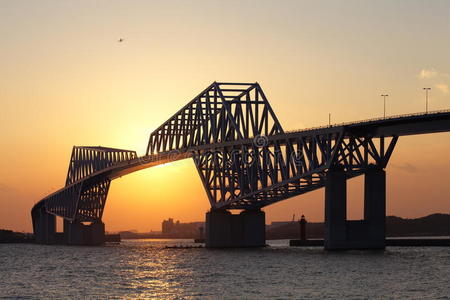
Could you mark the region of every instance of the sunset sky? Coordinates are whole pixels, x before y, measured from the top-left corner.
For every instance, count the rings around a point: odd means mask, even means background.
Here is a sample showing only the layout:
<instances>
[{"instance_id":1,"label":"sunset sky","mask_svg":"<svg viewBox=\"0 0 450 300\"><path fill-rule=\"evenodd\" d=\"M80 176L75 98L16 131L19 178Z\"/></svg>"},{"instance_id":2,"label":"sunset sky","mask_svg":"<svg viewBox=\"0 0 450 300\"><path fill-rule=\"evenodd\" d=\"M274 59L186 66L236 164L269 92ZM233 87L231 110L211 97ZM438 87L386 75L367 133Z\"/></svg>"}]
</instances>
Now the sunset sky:
<instances>
[{"instance_id":1,"label":"sunset sky","mask_svg":"<svg viewBox=\"0 0 450 300\"><path fill-rule=\"evenodd\" d=\"M30 210L34 203L63 186L73 145L98 145L135 150L141 155L145 152L149 134L213 81L259 82L285 130L297 129L328 124L328 112L333 123L380 117L383 113L382 93L387 93L387 115L393 115L425 111L425 87L430 87L429 110L450 109L450 1L122 1L0 1L0 227L31 232ZM171 217L183 222L204 220L209 203L192 160L185 160L133 173L112 182L103 219L108 231L133 229L141 231L160 230L162 220ZM417 217L437 212L450 213L450 133L400 138L387 170L387 214L405 217ZM309 221L323 221L323 189L264 208L267 222L291 219L293 214L304 213ZM363 177L349 181L349 217L356 219L362 216Z\"/></svg>"}]
</instances>

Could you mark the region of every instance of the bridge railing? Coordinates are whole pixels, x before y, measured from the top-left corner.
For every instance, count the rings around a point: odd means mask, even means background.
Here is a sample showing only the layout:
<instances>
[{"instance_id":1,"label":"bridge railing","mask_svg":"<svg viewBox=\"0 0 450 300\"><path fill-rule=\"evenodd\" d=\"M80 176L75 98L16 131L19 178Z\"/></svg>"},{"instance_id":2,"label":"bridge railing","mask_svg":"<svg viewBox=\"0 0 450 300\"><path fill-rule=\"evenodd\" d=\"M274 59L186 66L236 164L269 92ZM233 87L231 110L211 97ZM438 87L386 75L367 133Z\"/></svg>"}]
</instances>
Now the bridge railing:
<instances>
[{"instance_id":1,"label":"bridge railing","mask_svg":"<svg viewBox=\"0 0 450 300\"><path fill-rule=\"evenodd\" d=\"M289 130L285 131L285 133L294 133L304 131L309 131L334 127L353 125L368 123L378 121L391 120L410 117L419 116L424 116L438 114L446 113L450 113L450 109L445 109L443 110L438 110L426 112L413 113L403 114L394 115L386 117L381 117L366 119L355 121L345 122L328 125L317 126L304 128L305 129Z\"/></svg>"}]
</instances>

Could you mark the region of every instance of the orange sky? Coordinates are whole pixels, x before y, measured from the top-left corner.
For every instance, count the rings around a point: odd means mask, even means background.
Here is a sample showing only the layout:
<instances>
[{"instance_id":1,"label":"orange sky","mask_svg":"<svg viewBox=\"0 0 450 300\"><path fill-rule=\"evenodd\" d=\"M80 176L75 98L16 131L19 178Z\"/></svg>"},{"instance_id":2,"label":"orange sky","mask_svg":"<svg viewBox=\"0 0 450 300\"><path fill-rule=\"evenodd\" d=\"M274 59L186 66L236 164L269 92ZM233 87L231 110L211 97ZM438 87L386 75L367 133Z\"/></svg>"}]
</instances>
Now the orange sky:
<instances>
[{"instance_id":1,"label":"orange sky","mask_svg":"<svg viewBox=\"0 0 450 300\"><path fill-rule=\"evenodd\" d=\"M239 81L260 83L285 130L327 124L329 111L334 123L382 116L383 110L381 93L388 93L387 115L423 111L425 106L423 86L431 87L430 110L450 108L450 62L448 55L450 48L450 28L447 24L450 7L448 2L397 1L393 3L386 1L369 2L361 1L286 1L281 5L275 1L218 2L209 1L186 4L180 1L79 1L75 2L47 1L31 2L0 2L0 105L0 228L31 231L30 209L34 203L49 193L63 186L73 145L100 145L134 150L144 154L150 132L167 119L213 81ZM104 216L107 231L134 229L141 231L159 230L162 219L170 217L184 221L202 221L209 204L192 160L185 160L131 174L112 183ZM406 217L416 217L435 212L450 213L449 186L447 182L450 175L450 133L400 138L388 168L388 213ZM291 219L293 213L303 212L311 222L323 220L323 190L290 199L266 208L267 222ZM354 219L362 216L362 177L349 182L349 216Z\"/></svg>"}]
</instances>

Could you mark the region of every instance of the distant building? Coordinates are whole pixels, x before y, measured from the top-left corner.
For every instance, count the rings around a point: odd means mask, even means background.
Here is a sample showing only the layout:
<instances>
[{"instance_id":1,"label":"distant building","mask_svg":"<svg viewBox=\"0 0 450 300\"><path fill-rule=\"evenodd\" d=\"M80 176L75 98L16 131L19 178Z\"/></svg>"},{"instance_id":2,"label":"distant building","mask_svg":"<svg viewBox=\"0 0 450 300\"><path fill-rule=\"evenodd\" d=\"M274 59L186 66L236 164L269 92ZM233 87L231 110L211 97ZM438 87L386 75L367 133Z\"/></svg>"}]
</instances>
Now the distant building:
<instances>
[{"instance_id":1,"label":"distant building","mask_svg":"<svg viewBox=\"0 0 450 300\"><path fill-rule=\"evenodd\" d=\"M172 218L166 219L168 220L163 220L162 225L162 235L166 236L175 237L187 237L185 238L197 237L199 234L199 228L204 226L204 222L200 222L182 223L180 221L176 221Z\"/></svg>"},{"instance_id":2,"label":"distant building","mask_svg":"<svg viewBox=\"0 0 450 300\"><path fill-rule=\"evenodd\" d=\"M167 219L169 220L163 220L162 225L162 234L166 234L164 235L171 234L173 232L175 224L172 218Z\"/></svg>"}]
</instances>

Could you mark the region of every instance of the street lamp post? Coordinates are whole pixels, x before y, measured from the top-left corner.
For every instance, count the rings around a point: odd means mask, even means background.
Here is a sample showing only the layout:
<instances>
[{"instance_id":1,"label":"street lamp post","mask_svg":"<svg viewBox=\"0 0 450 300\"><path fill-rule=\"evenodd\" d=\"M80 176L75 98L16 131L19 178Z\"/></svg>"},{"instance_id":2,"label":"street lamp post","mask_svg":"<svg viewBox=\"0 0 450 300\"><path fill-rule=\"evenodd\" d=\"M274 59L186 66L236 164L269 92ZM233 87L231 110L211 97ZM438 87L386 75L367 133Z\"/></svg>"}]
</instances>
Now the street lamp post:
<instances>
[{"instance_id":1,"label":"street lamp post","mask_svg":"<svg viewBox=\"0 0 450 300\"><path fill-rule=\"evenodd\" d=\"M431 88L427 87L426 88L422 88L426 91L426 115L428 112L428 93L430 89L431 91Z\"/></svg>"},{"instance_id":2,"label":"street lamp post","mask_svg":"<svg viewBox=\"0 0 450 300\"><path fill-rule=\"evenodd\" d=\"M386 97L390 96L387 94L383 94L381 95L384 99L384 118L386 118Z\"/></svg>"}]
</instances>

